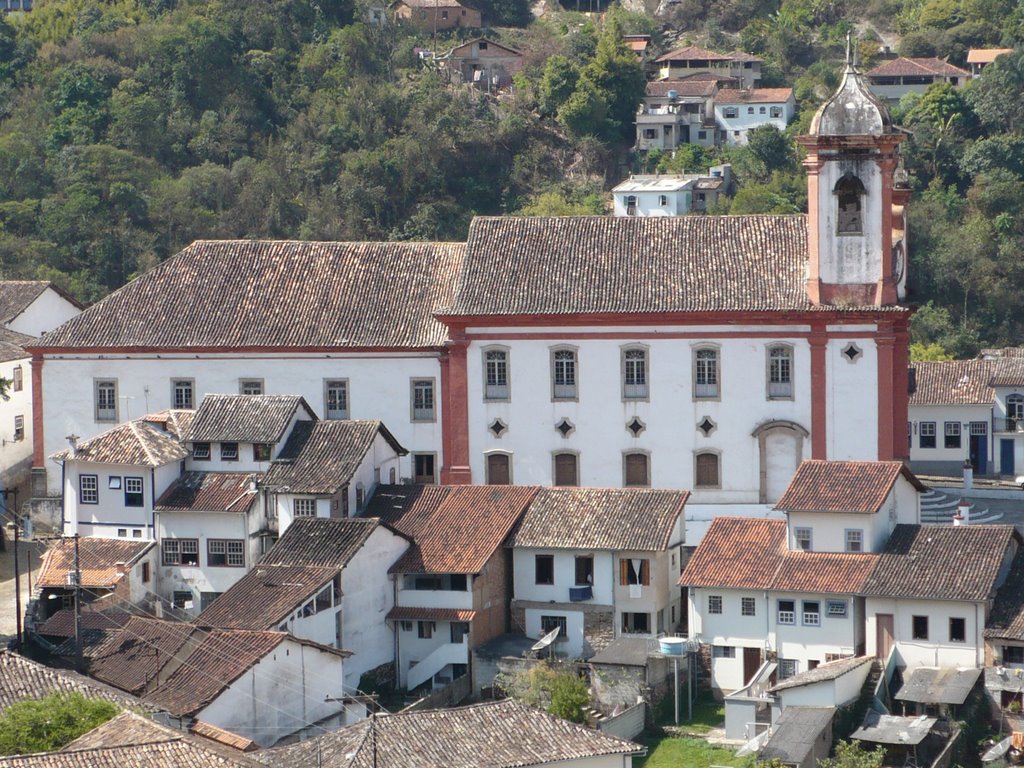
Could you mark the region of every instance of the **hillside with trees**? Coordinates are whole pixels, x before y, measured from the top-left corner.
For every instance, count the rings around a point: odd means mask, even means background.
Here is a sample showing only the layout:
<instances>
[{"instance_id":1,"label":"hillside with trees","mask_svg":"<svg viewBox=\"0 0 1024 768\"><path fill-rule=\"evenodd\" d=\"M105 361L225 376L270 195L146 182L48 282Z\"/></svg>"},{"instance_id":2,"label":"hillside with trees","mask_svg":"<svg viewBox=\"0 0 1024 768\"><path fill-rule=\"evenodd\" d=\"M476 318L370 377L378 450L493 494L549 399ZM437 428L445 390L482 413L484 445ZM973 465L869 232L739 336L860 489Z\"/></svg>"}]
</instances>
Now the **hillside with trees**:
<instances>
[{"instance_id":1,"label":"hillside with trees","mask_svg":"<svg viewBox=\"0 0 1024 768\"><path fill-rule=\"evenodd\" d=\"M539 19L524 0L483 0L487 36L523 51L525 66L511 88L494 95L448 81L430 56L480 34L474 30L429 33L401 24L369 25L367 9L343 0L37 0L35 11L0 18L0 273L5 278L55 278L84 300L93 301L199 238L463 239L472 215L605 213L608 188L631 170L692 171L731 161L740 184L736 196L713 213L796 212L807 206L796 136L803 132L816 106L838 85L847 32L855 34L863 67L871 66L885 42L908 56L940 56L962 66L970 46L1016 46L1024 36L1024 10L1009 0L872 0L867 5L841 0L665 0L655 14L613 7L599 17L567 10L548 0ZM905 146L906 168L914 189L911 236L912 300L920 304L914 338L952 354L969 355L981 346L1018 343L1024 333L1024 311L1013 298L1021 279L1024 232L1024 51L1002 57L964 88L936 87L922 97L908 96L895 112L910 133ZM770 128L753 133L749 147L633 155L633 115L643 91L644 69L621 39L624 33L652 34L650 56L690 42L722 50L740 48L764 57L764 86L793 85L798 99L799 117L784 135Z\"/></svg>"}]
</instances>

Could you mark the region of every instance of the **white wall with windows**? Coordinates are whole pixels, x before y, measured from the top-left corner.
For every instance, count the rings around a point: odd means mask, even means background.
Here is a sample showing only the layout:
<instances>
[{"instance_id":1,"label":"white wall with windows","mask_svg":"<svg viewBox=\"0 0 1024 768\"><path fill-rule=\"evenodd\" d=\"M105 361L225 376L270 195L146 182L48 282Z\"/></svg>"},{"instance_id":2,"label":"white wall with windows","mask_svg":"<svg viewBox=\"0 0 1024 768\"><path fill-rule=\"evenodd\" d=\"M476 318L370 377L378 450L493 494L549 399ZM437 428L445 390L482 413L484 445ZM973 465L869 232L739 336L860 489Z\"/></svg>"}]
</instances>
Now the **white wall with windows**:
<instances>
[{"instance_id":1,"label":"white wall with windows","mask_svg":"<svg viewBox=\"0 0 1024 768\"><path fill-rule=\"evenodd\" d=\"M725 137L726 143L731 146L743 146L747 144L749 131L754 128L768 124L783 132L795 115L795 100L792 96L786 101L750 103L725 103L716 98L714 109L715 121Z\"/></svg>"},{"instance_id":2,"label":"white wall with windows","mask_svg":"<svg viewBox=\"0 0 1024 768\"><path fill-rule=\"evenodd\" d=\"M984 467L979 466L978 474L987 474L997 471L997 457L993 450L992 434L993 404L977 405L915 405L911 403L909 407L909 439L911 467L917 472L959 475L962 471L963 462L972 458L972 442L977 450L978 440L983 444Z\"/></svg>"},{"instance_id":3,"label":"white wall with windows","mask_svg":"<svg viewBox=\"0 0 1024 768\"><path fill-rule=\"evenodd\" d=\"M976 668L984 665L984 640L982 634L986 619L986 604L964 601L917 600L868 597L865 604L866 616L866 646L868 655L877 655L879 643L879 623L886 624L886 617L892 617L892 643L896 648L900 665L910 667L924 666Z\"/></svg>"},{"instance_id":4,"label":"white wall with windows","mask_svg":"<svg viewBox=\"0 0 1024 768\"><path fill-rule=\"evenodd\" d=\"M346 407L350 418L381 419L401 444L412 452L433 453L442 461L440 371L437 353L422 352L336 355L327 353L263 355L250 354L134 355L130 358L114 356L68 355L46 358L43 379L44 403L60 403L60 407L44 407L44 455L49 455L66 447L65 435L75 434L84 440L119 422L173 406L173 381L194 380L196 405L206 393L238 393L240 379L263 379L265 394L293 394L303 396L317 415L323 417L330 402L327 382L347 382ZM435 381L434 420L418 419L413 422L412 380ZM110 415L110 421L97 421L97 381L116 383L104 415ZM59 472L48 471L48 490L56 496L60 489ZM402 457L400 477L412 477L411 457Z\"/></svg>"},{"instance_id":5,"label":"white wall with windows","mask_svg":"<svg viewBox=\"0 0 1024 768\"><path fill-rule=\"evenodd\" d=\"M96 536L106 538L155 538L153 511L154 502L180 474L180 463L176 461L156 468L145 466L106 464L70 459L64 463L63 515L65 535Z\"/></svg>"},{"instance_id":6,"label":"white wall with windows","mask_svg":"<svg viewBox=\"0 0 1024 768\"><path fill-rule=\"evenodd\" d=\"M469 666L469 623L438 620L401 620L393 622L398 642L398 662L397 667L399 686L406 689L410 684L410 670L422 664L428 665L416 678L426 675L428 680L433 681L436 675L448 683L453 678L453 665Z\"/></svg>"},{"instance_id":7,"label":"white wall with windows","mask_svg":"<svg viewBox=\"0 0 1024 768\"><path fill-rule=\"evenodd\" d=\"M0 400L0 487L9 488L24 480L30 470L33 444L33 433L31 383L31 358L0 361L0 378L8 381L7 400Z\"/></svg>"}]
</instances>

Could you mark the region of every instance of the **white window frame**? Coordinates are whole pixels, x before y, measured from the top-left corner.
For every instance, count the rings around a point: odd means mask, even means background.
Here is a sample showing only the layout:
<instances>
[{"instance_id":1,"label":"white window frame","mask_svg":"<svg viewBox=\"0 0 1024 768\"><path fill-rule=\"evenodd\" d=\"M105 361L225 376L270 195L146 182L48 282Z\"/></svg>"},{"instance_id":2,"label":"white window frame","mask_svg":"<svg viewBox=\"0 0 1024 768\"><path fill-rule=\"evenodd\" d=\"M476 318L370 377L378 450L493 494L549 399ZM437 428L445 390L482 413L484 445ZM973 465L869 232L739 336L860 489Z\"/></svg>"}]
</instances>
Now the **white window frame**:
<instances>
[{"instance_id":1,"label":"white window frame","mask_svg":"<svg viewBox=\"0 0 1024 768\"><path fill-rule=\"evenodd\" d=\"M265 383L264 379L260 378L239 378L239 394L245 395L258 396L266 394Z\"/></svg>"},{"instance_id":2,"label":"white window frame","mask_svg":"<svg viewBox=\"0 0 1024 768\"><path fill-rule=\"evenodd\" d=\"M844 600L826 600L826 616L830 618L846 618L848 615L848 603Z\"/></svg>"},{"instance_id":3,"label":"white window frame","mask_svg":"<svg viewBox=\"0 0 1024 768\"><path fill-rule=\"evenodd\" d=\"M813 528L805 526L794 527L794 549L800 551L813 551ZM806 539L806 547L801 544Z\"/></svg>"},{"instance_id":4,"label":"white window frame","mask_svg":"<svg viewBox=\"0 0 1024 768\"><path fill-rule=\"evenodd\" d=\"M510 354L510 348L501 346L489 346L482 349L482 367L483 393L485 401L509 401L511 393Z\"/></svg>"},{"instance_id":5,"label":"white window frame","mask_svg":"<svg viewBox=\"0 0 1024 768\"><path fill-rule=\"evenodd\" d=\"M349 378L333 378L324 380L324 420L345 420L350 418L350 397ZM339 401L343 408L338 407Z\"/></svg>"},{"instance_id":6,"label":"white window frame","mask_svg":"<svg viewBox=\"0 0 1024 768\"><path fill-rule=\"evenodd\" d=\"M230 462L234 462L239 460L240 449L239 442L219 442L219 457L221 461ZM234 446L233 451L227 449L227 446Z\"/></svg>"},{"instance_id":7,"label":"white window frame","mask_svg":"<svg viewBox=\"0 0 1024 768\"><path fill-rule=\"evenodd\" d=\"M295 497L293 500L293 516L296 520L301 517L316 517L317 503L316 497Z\"/></svg>"},{"instance_id":8,"label":"white window frame","mask_svg":"<svg viewBox=\"0 0 1024 768\"><path fill-rule=\"evenodd\" d=\"M793 373L794 351L792 345L784 344L771 344L766 350L767 379L766 386L768 400L793 400L794 396Z\"/></svg>"},{"instance_id":9,"label":"white window frame","mask_svg":"<svg viewBox=\"0 0 1024 768\"><path fill-rule=\"evenodd\" d=\"M721 595L708 595L708 614L722 614L723 610L723 599Z\"/></svg>"},{"instance_id":10,"label":"white window frame","mask_svg":"<svg viewBox=\"0 0 1024 768\"><path fill-rule=\"evenodd\" d=\"M796 600L781 599L777 601L777 623L781 625L796 625ZM784 609L783 604L789 606Z\"/></svg>"},{"instance_id":11,"label":"white window frame","mask_svg":"<svg viewBox=\"0 0 1024 768\"><path fill-rule=\"evenodd\" d=\"M857 553L864 552L864 533L863 529L845 529L844 535L845 547L845 552Z\"/></svg>"},{"instance_id":12,"label":"white window frame","mask_svg":"<svg viewBox=\"0 0 1024 768\"><path fill-rule=\"evenodd\" d=\"M25 421L23 415L16 415L14 418L13 441L16 442L22 442L25 438Z\"/></svg>"},{"instance_id":13,"label":"white window frame","mask_svg":"<svg viewBox=\"0 0 1024 768\"><path fill-rule=\"evenodd\" d=\"M943 448L949 450L955 450L962 447L962 433L961 422L957 421L944 421L944 439ZM955 438L956 445L950 445L950 438Z\"/></svg>"},{"instance_id":14,"label":"white window frame","mask_svg":"<svg viewBox=\"0 0 1024 768\"><path fill-rule=\"evenodd\" d=\"M434 378L412 378L410 382L410 398L411 422L436 422L436 382Z\"/></svg>"},{"instance_id":15,"label":"white window frame","mask_svg":"<svg viewBox=\"0 0 1024 768\"><path fill-rule=\"evenodd\" d=\"M649 401L650 374L650 353L648 347L636 345L632 345L622 348L621 353L622 399L628 401Z\"/></svg>"},{"instance_id":16,"label":"white window frame","mask_svg":"<svg viewBox=\"0 0 1024 768\"><path fill-rule=\"evenodd\" d=\"M577 347L560 346L550 349L552 393L551 397L552 401L574 401L579 399L579 356Z\"/></svg>"},{"instance_id":17,"label":"white window frame","mask_svg":"<svg viewBox=\"0 0 1024 768\"><path fill-rule=\"evenodd\" d=\"M99 498L99 492L98 475L94 474L83 474L79 476L79 503L93 505L98 504Z\"/></svg>"},{"instance_id":18,"label":"white window frame","mask_svg":"<svg viewBox=\"0 0 1024 768\"><path fill-rule=\"evenodd\" d=\"M118 379L101 379L94 379L94 414L96 422L118 422Z\"/></svg>"},{"instance_id":19,"label":"white window frame","mask_svg":"<svg viewBox=\"0 0 1024 768\"><path fill-rule=\"evenodd\" d=\"M919 447L925 450L937 448L937 437L936 422L932 421L923 421L919 423ZM931 437L933 445L928 446L924 445L924 438Z\"/></svg>"},{"instance_id":20,"label":"white window frame","mask_svg":"<svg viewBox=\"0 0 1024 768\"><path fill-rule=\"evenodd\" d=\"M190 410L195 408L195 380L191 378L175 378L171 380L171 407L174 409L183 409ZM183 395L187 390L187 404L179 404L179 394ZM182 397L183 402L186 399Z\"/></svg>"},{"instance_id":21,"label":"white window frame","mask_svg":"<svg viewBox=\"0 0 1024 768\"><path fill-rule=\"evenodd\" d=\"M803 600L801 607L802 626L817 627L821 625L821 602L817 600Z\"/></svg>"},{"instance_id":22,"label":"white window frame","mask_svg":"<svg viewBox=\"0 0 1024 768\"><path fill-rule=\"evenodd\" d=\"M136 476L126 476L124 479L123 491L125 507L144 507L145 503L143 478ZM128 505L128 493L140 496L139 504Z\"/></svg>"},{"instance_id":23,"label":"white window frame","mask_svg":"<svg viewBox=\"0 0 1024 768\"><path fill-rule=\"evenodd\" d=\"M240 539L207 539L207 566L212 567L245 567L245 552L244 541ZM225 562L214 564L211 560L211 555L223 555Z\"/></svg>"},{"instance_id":24,"label":"white window frame","mask_svg":"<svg viewBox=\"0 0 1024 768\"><path fill-rule=\"evenodd\" d=\"M192 456L193 460L197 460L206 461L211 459L211 444L208 442L196 442L192 444Z\"/></svg>"},{"instance_id":25,"label":"white window frame","mask_svg":"<svg viewBox=\"0 0 1024 768\"><path fill-rule=\"evenodd\" d=\"M721 348L711 345L701 345L693 349L692 357L693 365L693 400L721 400Z\"/></svg>"}]
</instances>

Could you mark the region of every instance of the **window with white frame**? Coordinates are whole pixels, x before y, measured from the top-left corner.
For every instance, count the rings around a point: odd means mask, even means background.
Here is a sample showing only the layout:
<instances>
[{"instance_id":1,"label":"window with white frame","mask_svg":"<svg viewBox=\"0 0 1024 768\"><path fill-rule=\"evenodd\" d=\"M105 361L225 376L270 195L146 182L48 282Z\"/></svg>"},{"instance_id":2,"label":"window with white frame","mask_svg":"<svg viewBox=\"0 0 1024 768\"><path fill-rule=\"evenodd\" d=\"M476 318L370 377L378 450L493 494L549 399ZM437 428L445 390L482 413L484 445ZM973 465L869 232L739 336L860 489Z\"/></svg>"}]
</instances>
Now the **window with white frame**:
<instances>
[{"instance_id":1,"label":"window with white frame","mask_svg":"<svg viewBox=\"0 0 1024 768\"><path fill-rule=\"evenodd\" d=\"M723 601L721 595L708 595L708 614L721 614Z\"/></svg>"},{"instance_id":2,"label":"window with white frame","mask_svg":"<svg viewBox=\"0 0 1024 768\"><path fill-rule=\"evenodd\" d=\"M771 106L769 114L771 118L781 118L783 115L783 111L782 107L776 106Z\"/></svg>"},{"instance_id":3,"label":"window with white frame","mask_svg":"<svg viewBox=\"0 0 1024 768\"><path fill-rule=\"evenodd\" d=\"M848 552L863 552L863 529L845 529L845 550Z\"/></svg>"},{"instance_id":4,"label":"window with white frame","mask_svg":"<svg viewBox=\"0 0 1024 768\"><path fill-rule=\"evenodd\" d=\"M264 383L263 379L239 379L239 392L243 395L264 395Z\"/></svg>"},{"instance_id":5,"label":"window with white frame","mask_svg":"<svg viewBox=\"0 0 1024 768\"><path fill-rule=\"evenodd\" d=\"M20 415L15 415L14 420L13 441L18 442L25 440L25 429L24 416Z\"/></svg>"},{"instance_id":6,"label":"window with white frame","mask_svg":"<svg viewBox=\"0 0 1024 768\"><path fill-rule=\"evenodd\" d=\"M557 349L552 352L552 363L553 399L558 400L566 399L571 400L577 398L577 354L575 350L567 349Z\"/></svg>"},{"instance_id":7,"label":"window with white frame","mask_svg":"<svg viewBox=\"0 0 1024 768\"><path fill-rule=\"evenodd\" d=\"M163 539L161 542L162 560L163 565L199 565L199 556L198 539Z\"/></svg>"},{"instance_id":8,"label":"window with white frame","mask_svg":"<svg viewBox=\"0 0 1024 768\"><path fill-rule=\"evenodd\" d=\"M741 616L756 616L756 600L752 597L741 597Z\"/></svg>"},{"instance_id":9,"label":"window with white frame","mask_svg":"<svg viewBox=\"0 0 1024 768\"><path fill-rule=\"evenodd\" d=\"M194 402L194 381L191 379L176 379L172 381L172 407L176 409L192 409L195 407Z\"/></svg>"},{"instance_id":10,"label":"window with white frame","mask_svg":"<svg viewBox=\"0 0 1024 768\"><path fill-rule=\"evenodd\" d=\"M316 498L300 498L293 499L293 511L294 517L316 517Z\"/></svg>"},{"instance_id":11,"label":"window with white frame","mask_svg":"<svg viewBox=\"0 0 1024 768\"><path fill-rule=\"evenodd\" d=\"M434 379L413 379L411 383L412 395L412 420L430 422L435 420Z\"/></svg>"},{"instance_id":12,"label":"window with white frame","mask_svg":"<svg viewBox=\"0 0 1024 768\"><path fill-rule=\"evenodd\" d=\"M812 547L812 529L809 527L796 527L794 530L794 540L796 549L806 551L811 551Z\"/></svg>"},{"instance_id":13,"label":"window with white frame","mask_svg":"<svg viewBox=\"0 0 1024 768\"><path fill-rule=\"evenodd\" d=\"M785 624L790 625L795 624L795 600L778 600L777 617L778 624Z\"/></svg>"},{"instance_id":14,"label":"window with white frame","mask_svg":"<svg viewBox=\"0 0 1024 768\"><path fill-rule=\"evenodd\" d=\"M98 476L93 474L80 475L79 480L79 503L84 504L98 504Z\"/></svg>"},{"instance_id":15,"label":"window with white frame","mask_svg":"<svg viewBox=\"0 0 1024 768\"><path fill-rule=\"evenodd\" d=\"M919 427L919 445L921 449L930 448L936 448L936 422L920 422Z\"/></svg>"},{"instance_id":16,"label":"window with white frame","mask_svg":"<svg viewBox=\"0 0 1024 768\"><path fill-rule=\"evenodd\" d=\"M844 600L829 600L827 603L827 616L831 618L845 618L848 614L848 603Z\"/></svg>"},{"instance_id":17,"label":"window with white frame","mask_svg":"<svg viewBox=\"0 0 1024 768\"><path fill-rule=\"evenodd\" d=\"M1006 410L1007 418L1015 422L1024 420L1024 395L1016 394L1012 394L1006 397Z\"/></svg>"},{"instance_id":18,"label":"window with white frame","mask_svg":"<svg viewBox=\"0 0 1024 768\"><path fill-rule=\"evenodd\" d=\"M805 600L802 604L802 624L806 626L820 626L820 601L809 601Z\"/></svg>"},{"instance_id":19,"label":"window with white frame","mask_svg":"<svg viewBox=\"0 0 1024 768\"><path fill-rule=\"evenodd\" d=\"M727 119L737 118L739 112L738 107L723 107L723 117Z\"/></svg>"},{"instance_id":20,"label":"window with white frame","mask_svg":"<svg viewBox=\"0 0 1024 768\"><path fill-rule=\"evenodd\" d=\"M211 447L209 442L197 442L192 444L192 458L195 460L209 460L211 456Z\"/></svg>"},{"instance_id":21,"label":"window with white frame","mask_svg":"<svg viewBox=\"0 0 1024 768\"><path fill-rule=\"evenodd\" d=\"M117 380L97 380L95 383L95 421L117 421Z\"/></svg>"},{"instance_id":22,"label":"window with white frame","mask_svg":"<svg viewBox=\"0 0 1024 768\"><path fill-rule=\"evenodd\" d=\"M239 444L236 442L222 442L220 445L220 459L223 461L238 461L239 452Z\"/></svg>"},{"instance_id":23,"label":"window with white frame","mask_svg":"<svg viewBox=\"0 0 1024 768\"><path fill-rule=\"evenodd\" d=\"M720 392L719 353L717 349L701 348L694 351L694 399L718 399Z\"/></svg>"},{"instance_id":24,"label":"window with white frame","mask_svg":"<svg viewBox=\"0 0 1024 768\"><path fill-rule=\"evenodd\" d=\"M792 399L793 395L792 364L793 360L793 351L791 347L783 345L776 345L769 348L768 353L768 399Z\"/></svg>"},{"instance_id":25,"label":"window with white frame","mask_svg":"<svg viewBox=\"0 0 1024 768\"><path fill-rule=\"evenodd\" d=\"M340 420L349 418L348 380L325 380L325 418L331 420Z\"/></svg>"},{"instance_id":26,"label":"window with white frame","mask_svg":"<svg viewBox=\"0 0 1024 768\"><path fill-rule=\"evenodd\" d=\"M244 540L209 539L208 543L207 564L212 567L245 567Z\"/></svg>"},{"instance_id":27,"label":"window with white frame","mask_svg":"<svg viewBox=\"0 0 1024 768\"><path fill-rule=\"evenodd\" d=\"M124 477L124 505L127 507L142 507L144 504L143 489L143 479L140 477Z\"/></svg>"},{"instance_id":28,"label":"window with white frame","mask_svg":"<svg viewBox=\"0 0 1024 768\"><path fill-rule=\"evenodd\" d=\"M944 447L947 449L957 449L961 447L961 422L947 422L944 423Z\"/></svg>"},{"instance_id":29,"label":"window with white frame","mask_svg":"<svg viewBox=\"0 0 1024 768\"><path fill-rule=\"evenodd\" d=\"M648 383L648 350L637 348L623 350L622 362L623 370L623 397L627 400L643 400L649 397Z\"/></svg>"},{"instance_id":30,"label":"window with white frame","mask_svg":"<svg viewBox=\"0 0 1024 768\"><path fill-rule=\"evenodd\" d=\"M12 385L13 392L22 391L23 387L23 370L21 365L16 365L13 370Z\"/></svg>"},{"instance_id":31,"label":"window with white frame","mask_svg":"<svg viewBox=\"0 0 1024 768\"><path fill-rule=\"evenodd\" d=\"M490 349L484 351L484 364L485 386L484 397L488 400L509 400L509 354L507 350L501 349Z\"/></svg>"}]
</instances>

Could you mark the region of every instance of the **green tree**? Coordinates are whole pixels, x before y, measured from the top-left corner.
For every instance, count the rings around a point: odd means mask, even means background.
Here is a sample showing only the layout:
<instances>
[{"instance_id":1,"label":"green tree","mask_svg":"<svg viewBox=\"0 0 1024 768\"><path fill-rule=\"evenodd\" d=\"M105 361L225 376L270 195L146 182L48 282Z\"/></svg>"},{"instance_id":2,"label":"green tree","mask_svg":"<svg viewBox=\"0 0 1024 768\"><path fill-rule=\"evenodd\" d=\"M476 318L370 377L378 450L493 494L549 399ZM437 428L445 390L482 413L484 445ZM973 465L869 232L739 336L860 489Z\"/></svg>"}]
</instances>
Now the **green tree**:
<instances>
[{"instance_id":1,"label":"green tree","mask_svg":"<svg viewBox=\"0 0 1024 768\"><path fill-rule=\"evenodd\" d=\"M581 79L573 93L559 108L557 114L557 122L573 137L594 136L605 138L613 134L616 127L609 118L609 106L604 96L589 79Z\"/></svg>"},{"instance_id":2,"label":"green tree","mask_svg":"<svg viewBox=\"0 0 1024 768\"><path fill-rule=\"evenodd\" d=\"M757 163L758 167L758 178L764 179L770 177L775 171L791 171L795 169L795 149L787 135L771 124L764 124L749 131L747 148Z\"/></svg>"},{"instance_id":3,"label":"green tree","mask_svg":"<svg viewBox=\"0 0 1024 768\"><path fill-rule=\"evenodd\" d=\"M547 711L556 716L577 723L584 723L586 719L584 709L590 703L590 695L585 681L579 676L572 672L563 672L555 675L550 684L550 690L551 702Z\"/></svg>"},{"instance_id":4,"label":"green tree","mask_svg":"<svg viewBox=\"0 0 1024 768\"><path fill-rule=\"evenodd\" d=\"M589 82L607 105L607 114L610 129L622 139L633 138L636 109L644 94L645 80L641 66L634 53L625 45L620 25L613 19L605 25L598 38L594 57L583 70L581 82Z\"/></svg>"},{"instance_id":5,"label":"green tree","mask_svg":"<svg viewBox=\"0 0 1024 768\"><path fill-rule=\"evenodd\" d=\"M508 696L518 699L531 706L547 709L550 713L562 718L581 723L585 721L583 709L589 702L589 693L585 681L570 668L563 665L545 662L540 662L527 669L511 673L500 673L496 679L496 685Z\"/></svg>"},{"instance_id":6,"label":"green tree","mask_svg":"<svg viewBox=\"0 0 1024 768\"><path fill-rule=\"evenodd\" d=\"M925 344L921 343L912 343L910 346L910 357L911 361L934 361L939 362L952 360L953 356L949 353L938 343Z\"/></svg>"},{"instance_id":7,"label":"green tree","mask_svg":"<svg viewBox=\"0 0 1024 768\"><path fill-rule=\"evenodd\" d=\"M985 127L990 131L1001 132L1018 132L1024 130L1024 49L1019 49L999 57L991 64L986 67L981 77L973 82L967 94L967 99Z\"/></svg>"},{"instance_id":8,"label":"green tree","mask_svg":"<svg viewBox=\"0 0 1024 768\"><path fill-rule=\"evenodd\" d=\"M538 97L539 107L542 114L551 115L556 114L559 108L568 100L575 90L579 82L580 70L565 56L557 55L549 58L544 67L538 90Z\"/></svg>"},{"instance_id":9,"label":"green tree","mask_svg":"<svg viewBox=\"0 0 1024 768\"><path fill-rule=\"evenodd\" d=\"M117 706L105 700L87 699L78 692L52 694L41 699L16 702L7 708L0 717L0 754L6 755L56 751L71 741L115 716L119 710Z\"/></svg>"},{"instance_id":10,"label":"green tree","mask_svg":"<svg viewBox=\"0 0 1024 768\"><path fill-rule=\"evenodd\" d=\"M885 755L884 750L880 748L870 751L863 747L859 741L841 741L837 743L835 750L835 757L822 760L819 764L820 768L881 768Z\"/></svg>"}]
</instances>

